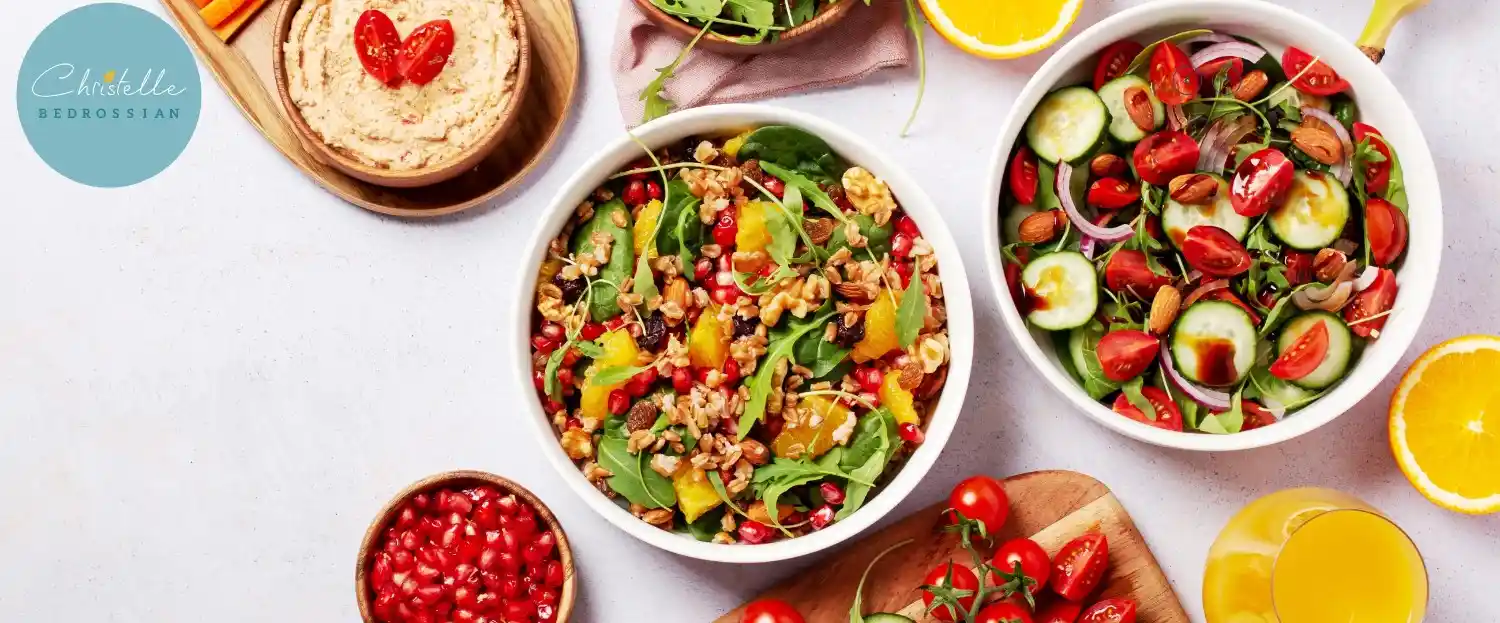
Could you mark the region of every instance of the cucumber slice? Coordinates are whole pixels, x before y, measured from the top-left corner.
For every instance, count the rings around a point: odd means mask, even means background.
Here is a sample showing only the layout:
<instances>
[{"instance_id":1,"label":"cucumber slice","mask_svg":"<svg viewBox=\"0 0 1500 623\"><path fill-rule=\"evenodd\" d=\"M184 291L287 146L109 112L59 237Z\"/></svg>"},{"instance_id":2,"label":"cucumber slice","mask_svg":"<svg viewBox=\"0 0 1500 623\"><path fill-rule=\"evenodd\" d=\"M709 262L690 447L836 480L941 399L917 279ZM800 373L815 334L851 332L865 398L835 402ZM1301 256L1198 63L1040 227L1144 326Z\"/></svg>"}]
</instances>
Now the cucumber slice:
<instances>
[{"instance_id":1,"label":"cucumber slice","mask_svg":"<svg viewBox=\"0 0 1500 623\"><path fill-rule=\"evenodd\" d=\"M1302 335L1320 321L1326 324L1329 336L1328 351L1322 363L1305 377L1290 382L1305 389L1319 390L1334 384L1344 376L1351 358L1353 342L1350 331L1342 319L1331 313L1319 311L1310 311L1297 316L1288 321L1281 330L1277 345L1277 356L1284 352Z\"/></svg>"},{"instance_id":2,"label":"cucumber slice","mask_svg":"<svg viewBox=\"0 0 1500 623\"><path fill-rule=\"evenodd\" d=\"M1124 143L1134 143L1143 139L1147 133L1139 128L1130 117L1125 104L1124 92L1131 87L1140 87L1148 95L1153 111L1153 131L1165 122L1165 108L1157 98L1147 82L1139 76L1126 74L1105 84L1099 89L1098 94L1112 116L1107 130L1113 138Z\"/></svg>"},{"instance_id":3,"label":"cucumber slice","mask_svg":"<svg viewBox=\"0 0 1500 623\"><path fill-rule=\"evenodd\" d=\"M1251 316L1237 305L1223 301L1199 301L1184 311L1173 327L1170 345L1178 371L1189 380L1209 386L1228 386L1236 384L1249 373L1256 360L1257 331Z\"/></svg>"},{"instance_id":4,"label":"cucumber slice","mask_svg":"<svg viewBox=\"0 0 1500 623\"><path fill-rule=\"evenodd\" d=\"M1350 206L1347 192L1335 178L1326 173L1299 171L1295 173L1293 183L1288 191L1284 202L1269 213L1268 222L1273 233L1288 246L1309 251L1324 248L1335 242L1343 231L1350 216Z\"/></svg>"},{"instance_id":5,"label":"cucumber slice","mask_svg":"<svg viewBox=\"0 0 1500 623\"><path fill-rule=\"evenodd\" d=\"M873 613L864 615L863 618L866 623L915 623L914 620L903 615L891 613Z\"/></svg>"},{"instance_id":6,"label":"cucumber slice","mask_svg":"<svg viewBox=\"0 0 1500 623\"><path fill-rule=\"evenodd\" d=\"M1237 240L1243 241L1249 232L1250 219L1235 212L1232 207L1228 182L1218 175L1208 174L1219 182L1219 190L1212 202L1200 205L1187 205L1168 198L1162 210L1161 221L1165 234L1179 250L1187 233L1192 227L1200 225L1213 225L1225 230Z\"/></svg>"},{"instance_id":7,"label":"cucumber slice","mask_svg":"<svg viewBox=\"0 0 1500 623\"><path fill-rule=\"evenodd\" d=\"M1068 87L1051 93L1044 97L1032 114L1026 125L1026 138L1029 145L1041 160L1051 163L1062 161L1077 163L1089 157L1104 138L1110 115L1104 103L1094 91L1086 87Z\"/></svg>"},{"instance_id":8,"label":"cucumber slice","mask_svg":"<svg viewBox=\"0 0 1500 623\"><path fill-rule=\"evenodd\" d=\"M1033 300L1033 308L1027 315L1028 321L1041 328L1055 331L1071 329L1085 324L1093 317L1098 305L1098 279L1093 263L1077 251L1065 251L1041 256L1030 262L1022 271L1022 284Z\"/></svg>"}]
</instances>

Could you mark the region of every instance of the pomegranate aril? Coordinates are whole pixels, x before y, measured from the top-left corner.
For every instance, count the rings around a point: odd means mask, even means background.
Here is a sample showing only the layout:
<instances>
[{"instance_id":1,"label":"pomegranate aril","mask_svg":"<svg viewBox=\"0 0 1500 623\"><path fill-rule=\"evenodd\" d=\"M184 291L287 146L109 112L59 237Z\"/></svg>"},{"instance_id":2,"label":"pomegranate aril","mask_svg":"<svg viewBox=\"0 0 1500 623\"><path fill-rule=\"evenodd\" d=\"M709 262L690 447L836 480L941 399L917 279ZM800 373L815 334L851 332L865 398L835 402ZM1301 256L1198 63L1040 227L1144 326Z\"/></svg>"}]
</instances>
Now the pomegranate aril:
<instances>
[{"instance_id":1,"label":"pomegranate aril","mask_svg":"<svg viewBox=\"0 0 1500 623\"><path fill-rule=\"evenodd\" d=\"M615 415L622 415L628 411L630 406L630 395L623 389L615 389L610 392L607 403L609 412Z\"/></svg>"},{"instance_id":2,"label":"pomegranate aril","mask_svg":"<svg viewBox=\"0 0 1500 623\"><path fill-rule=\"evenodd\" d=\"M501 606L502 602L498 595L493 592L485 592L476 596L473 610L483 613L493 612Z\"/></svg>"},{"instance_id":3,"label":"pomegranate aril","mask_svg":"<svg viewBox=\"0 0 1500 623\"><path fill-rule=\"evenodd\" d=\"M426 564L418 564L414 571L416 577L425 583L431 583L435 581L440 574L438 569Z\"/></svg>"},{"instance_id":4,"label":"pomegranate aril","mask_svg":"<svg viewBox=\"0 0 1500 623\"><path fill-rule=\"evenodd\" d=\"M539 335L532 337L532 344L534 349L541 354L549 354L557 348L558 344L544 336Z\"/></svg>"},{"instance_id":5,"label":"pomegranate aril","mask_svg":"<svg viewBox=\"0 0 1500 623\"><path fill-rule=\"evenodd\" d=\"M691 371L686 367L674 369L672 376L672 382L674 390L681 395L689 395L693 386L693 380Z\"/></svg>"},{"instance_id":6,"label":"pomegranate aril","mask_svg":"<svg viewBox=\"0 0 1500 623\"><path fill-rule=\"evenodd\" d=\"M535 370L533 374L533 381L535 389L539 391L545 391L545 374L543 370Z\"/></svg>"},{"instance_id":7,"label":"pomegranate aril","mask_svg":"<svg viewBox=\"0 0 1500 623\"><path fill-rule=\"evenodd\" d=\"M550 552L548 548L541 547L539 542L535 542L527 546L523 553L523 558L529 567L539 567L545 561L547 556ZM532 579L542 579L540 577Z\"/></svg>"},{"instance_id":8,"label":"pomegranate aril","mask_svg":"<svg viewBox=\"0 0 1500 623\"><path fill-rule=\"evenodd\" d=\"M627 205L632 207L640 205L646 202L647 195L644 183L640 180L631 180L626 185L622 195L622 199Z\"/></svg>"},{"instance_id":9,"label":"pomegranate aril","mask_svg":"<svg viewBox=\"0 0 1500 623\"><path fill-rule=\"evenodd\" d=\"M535 613L535 606L530 601L519 599L507 601L502 610L504 616L509 620L520 622L529 620Z\"/></svg>"},{"instance_id":10,"label":"pomegranate aril","mask_svg":"<svg viewBox=\"0 0 1500 623\"><path fill-rule=\"evenodd\" d=\"M454 610L450 615L452 623L476 623L479 619L479 615L475 614L471 611L461 608Z\"/></svg>"},{"instance_id":11,"label":"pomegranate aril","mask_svg":"<svg viewBox=\"0 0 1500 623\"><path fill-rule=\"evenodd\" d=\"M819 490L825 502L829 504L836 505L842 504L845 499L845 493L837 484L830 482L825 482L820 485Z\"/></svg>"},{"instance_id":12,"label":"pomegranate aril","mask_svg":"<svg viewBox=\"0 0 1500 623\"><path fill-rule=\"evenodd\" d=\"M536 563L531 562L529 555L524 557L527 558L527 564L525 568L524 579L532 584L529 589L533 591L537 590L537 588L545 585L545 569L540 558Z\"/></svg>"},{"instance_id":13,"label":"pomegranate aril","mask_svg":"<svg viewBox=\"0 0 1500 623\"><path fill-rule=\"evenodd\" d=\"M765 188L778 198L783 197L785 188L784 182L778 178L772 177L767 177L764 183Z\"/></svg>"},{"instance_id":14,"label":"pomegranate aril","mask_svg":"<svg viewBox=\"0 0 1500 623\"><path fill-rule=\"evenodd\" d=\"M738 362L733 359L727 359L722 372L724 377L721 384L726 385L732 385L738 382L740 378L740 368Z\"/></svg>"},{"instance_id":15,"label":"pomegranate aril","mask_svg":"<svg viewBox=\"0 0 1500 623\"><path fill-rule=\"evenodd\" d=\"M836 512L831 504L826 504L813 511L809 517L809 521L812 527L816 530L821 530L833 522Z\"/></svg>"},{"instance_id":16,"label":"pomegranate aril","mask_svg":"<svg viewBox=\"0 0 1500 623\"><path fill-rule=\"evenodd\" d=\"M913 245L913 238L903 233L898 233L893 236L891 241L892 247L892 255L898 259L906 259L910 256Z\"/></svg>"},{"instance_id":17,"label":"pomegranate aril","mask_svg":"<svg viewBox=\"0 0 1500 623\"><path fill-rule=\"evenodd\" d=\"M612 331L624 326L625 320L623 316L618 316L608 320L604 323L607 330Z\"/></svg>"},{"instance_id":18,"label":"pomegranate aril","mask_svg":"<svg viewBox=\"0 0 1500 623\"><path fill-rule=\"evenodd\" d=\"M496 548L485 548L480 554L477 560L478 568L488 571L496 570L502 552Z\"/></svg>"},{"instance_id":19,"label":"pomegranate aril","mask_svg":"<svg viewBox=\"0 0 1500 623\"><path fill-rule=\"evenodd\" d=\"M552 604L541 604L536 607L537 612L535 620L539 623L553 623L556 619L556 606Z\"/></svg>"},{"instance_id":20,"label":"pomegranate aril","mask_svg":"<svg viewBox=\"0 0 1500 623\"><path fill-rule=\"evenodd\" d=\"M455 523L446 528L440 537L439 544L444 548L456 547L461 542L461 524Z\"/></svg>"},{"instance_id":21,"label":"pomegranate aril","mask_svg":"<svg viewBox=\"0 0 1500 623\"><path fill-rule=\"evenodd\" d=\"M416 551L422 545L426 543L413 529L402 532L400 540L402 547L410 551Z\"/></svg>"},{"instance_id":22,"label":"pomegranate aril","mask_svg":"<svg viewBox=\"0 0 1500 623\"><path fill-rule=\"evenodd\" d=\"M408 597L413 596L421 586L420 581L415 577L411 576L407 576L399 585L400 592L403 596Z\"/></svg>"},{"instance_id":23,"label":"pomegranate aril","mask_svg":"<svg viewBox=\"0 0 1500 623\"><path fill-rule=\"evenodd\" d=\"M543 605L555 605L558 600L557 593L547 588L543 587L535 591L529 595L533 604L539 607Z\"/></svg>"},{"instance_id":24,"label":"pomegranate aril","mask_svg":"<svg viewBox=\"0 0 1500 623\"><path fill-rule=\"evenodd\" d=\"M858 395L862 400L862 405L872 409L878 409L882 403L878 393L870 392L862 392Z\"/></svg>"},{"instance_id":25,"label":"pomegranate aril","mask_svg":"<svg viewBox=\"0 0 1500 623\"><path fill-rule=\"evenodd\" d=\"M589 341L597 339L603 335L606 331L604 324L593 322L587 322L581 327L579 336L584 340Z\"/></svg>"},{"instance_id":26,"label":"pomegranate aril","mask_svg":"<svg viewBox=\"0 0 1500 623\"><path fill-rule=\"evenodd\" d=\"M414 507L419 510L424 510L429 506L430 496L425 493L419 493L412 497L411 502Z\"/></svg>"},{"instance_id":27,"label":"pomegranate aril","mask_svg":"<svg viewBox=\"0 0 1500 623\"><path fill-rule=\"evenodd\" d=\"M428 584L419 587L413 596L414 598L419 600L425 605L429 606L438 602L443 596L443 591L442 587L436 585Z\"/></svg>"},{"instance_id":28,"label":"pomegranate aril","mask_svg":"<svg viewBox=\"0 0 1500 623\"><path fill-rule=\"evenodd\" d=\"M759 544L768 540L771 536L771 529L765 525L759 522L751 520L746 520L739 525L738 532L741 541L748 544Z\"/></svg>"},{"instance_id":29,"label":"pomegranate aril","mask_svg":"<svg viewBox=\"0 0 1500 623\"><path fill-rule=\"evenodd\" d=\"M925 439L925 434L914 424L909 422L903 423L898 427L898 434L903 441L913 445L920 445Z\"/></svg>"},{"instance_id":30,"label":"pomegranate aril","mask_svg":"<svg viewBox=\"0 0 1500 623\"><path fill-rule=\"evenodd\" d=\"M894 220L895 231L906 234L914 238L920 236L920 230L914 221L907 215L903 214Z\"/></svg>"},{"instance_id":31,"label":"pomegranate aril","mask_svg":"<svg viewBox=\"0 0 1500 623\"><path fill-rule=\"evenodd\" d=\"M507 552L502 552L498 558L498 566L502 573L509 574L515 574L519 572L522 567L522 561L520 557L513 553Z\"/></svg>"},{"instance_id":32,"label":"pomegranate aril","mask_svg":"<svg viewBox=\"0 0 1500 623\"><path fill-rule=\"evenodd\" d=\"M663 191L659 182L655 181L648 181L644 184L646 185L647 196L649 200L661 200L663 197Z\"/></svg>"},{"instance_id":33,"label":"pomegranate aril","mask_svg":"<svg viewBox=\"0 0 1500 623\"><path fill-rule=\"evenodd\" d=\"M459 563L454 568L450 576L453 582L462 585L477 585L479 576L479 571L477 567L469 563Z\"/></svg>"},{"instance_id":34,"label":"pomegranate aril","mask_svg":"<svg viewBox=\"0 0 1500 623\"><path fill-rule=\"evenodd\" d=\"M694 277L696 281L701 282L707 280L713 269L713 265L712 261L706 258L702 258L697 261L694 266Z\"/></svg>"},{"instance_id":35,"label":"pomegranate aril","mask_svg":"<svg viewBox=\"0 0 1500 623\"><path fill-rule=\"evenodd\" d=\"M560 561L553 560L548 562L545 569L544 578L544 582L547 586L556 587L561 587L565 582L565 573L562 565Z\"/></svg>"},{"instance_id":36,"label":"pomegranate aril","mask_svg":"<svg viewBox=\"0 0 1500 623\"><path fill-rule=\"evenodd\" d=\"M389 554L393 571L407 571L411 570L415 567L416 561L411 551L404 550Z\"/></svg>"},{"instance_id":37,"label":"pomegranate aril","mask_svg":"<svg viewBox=\"0 0 1500 623\"><path fill-rule=\"evenodd\" d=\"M554 322L544 322L541 328L541 334L551 340L558 342L563 341L566 337L566 331L562 325Z\"/></svg>"},{"instance_id":38,"label":"pomegranate aril","mask_svg":"<svg viewBox=\"0 0 1500 623\"><path fill-rule=\"evenodd\" d=\"M559 387L563 389L565 394L574 386L575 374L572 368L564 367L560 367L557 372L557 379Z\"/></svg>"},{"instance_id":39,"label":"pomegranate aril","mask_svg":"<svg viewBox=\"0 0 1500 623\"><path fill-rule=\"evenodd\" d=\"M582 356L581 351L576 346L568 349L561 361L561 367L572 367Z\"/></svg>"},{"instance_id":40,"label":"pomegranate aril","mask_svg":"<svg viewBox=\"0 0 1500 623\"><path fill-rule=\"evenodd\" d=\"M520 507L519 503L513 495L508 495L499 499L496 503L502 515L514 515Z\"/></svg>"},{"instance_id":41,"label":"pomegranate aril","mask_svg":"<svg viewBox=\"0 0 1500 623\"><path fill-rule=\"evenodd\" d=\"M522 595L523 591L520 579L511 577L500 580L497 592L506 599L515 599Z\"/></svg>"},{"instance_id":42,"label":"pomegranate aril","mask_svg":"<svg viewBox=\"0 0 1500 623\"><path fill-rule=\"evenodd\" d=\"M883 380L883 374L880 370L873 367L862 367L855 370L854 375L855 379L863 390L867 392L878 392Z\"/></svg>"},{"instance_id":43,"label":"pomegranate aril","mask_svg":"<svg viewBox=\"0 0 1500 623\"><path fill-rule=\"evenodd\" d=\"M383 552L376 556L370 574L370 584L374 587L385 587L391 580L393 570L390 555Z\"/></svg>"},{"instance_id":44,"label":"pomegranate aril","mask_svg":"<svg viewBox=\"0 0 1500 623\"><path fill-rule=\"evenodd\" d=\"M491 500L487 500L480 503L479 507L474 510L473 517L473 523L477 526L486 530L496 528L499 524L499 514Z\"/></svg>"},{"instance_id":45,"label":"pomegranate aril","mask_svg":"<svg viewBox=\"0 0 1500 623\"><path fill-rule=\"evenodd\" d=\"M712 236L716 244L720 245L722 249L726 251L734 246L737 233L737 223L734 215L732 209L721 213L712 230Z\"/></svg>"},{"instance_id":46,"label":"pomegranate aril","mask_svg":"<svg viewBox=\"0 0 1500 623\"><path fill-rule=\"evenodd\" d=\"M904 262L894 262L894 268L901 279L903 289L909 287L912 276L912 267L910 263Z\"/></svg>"}]
</instances>

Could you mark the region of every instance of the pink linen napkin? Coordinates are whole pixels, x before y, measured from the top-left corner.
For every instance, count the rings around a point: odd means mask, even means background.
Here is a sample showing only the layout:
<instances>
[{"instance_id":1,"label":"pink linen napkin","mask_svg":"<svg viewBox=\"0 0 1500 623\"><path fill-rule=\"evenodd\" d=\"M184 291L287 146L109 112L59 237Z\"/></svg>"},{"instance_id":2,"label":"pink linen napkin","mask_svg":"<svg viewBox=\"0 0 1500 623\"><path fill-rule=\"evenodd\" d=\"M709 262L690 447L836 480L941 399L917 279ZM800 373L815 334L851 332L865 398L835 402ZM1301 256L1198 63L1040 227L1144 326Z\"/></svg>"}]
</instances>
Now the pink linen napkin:
<instances>
[{"instance_id":1,"label":"pink linen napkin","mask_svg":"<svg viewBox=\"0 0 1500 623\"><path fill-rule=\"evenodd\" d=\"M777 52L751 56L720 55L695 47L667 82L663 94L673 102L673 111L708 104L748 101L799 91L850 84L883 68L907 66L911 59L902 3L891 0L876 0L866 7L861 0L837 0L858 3L845 18L815 39ZM657 70L671 63L686 44L650 21L632 1L622 0L613 58L617 95L627 127L640 124L644 108L640 93L657 75Z\"/></svg>"}]
</instances>

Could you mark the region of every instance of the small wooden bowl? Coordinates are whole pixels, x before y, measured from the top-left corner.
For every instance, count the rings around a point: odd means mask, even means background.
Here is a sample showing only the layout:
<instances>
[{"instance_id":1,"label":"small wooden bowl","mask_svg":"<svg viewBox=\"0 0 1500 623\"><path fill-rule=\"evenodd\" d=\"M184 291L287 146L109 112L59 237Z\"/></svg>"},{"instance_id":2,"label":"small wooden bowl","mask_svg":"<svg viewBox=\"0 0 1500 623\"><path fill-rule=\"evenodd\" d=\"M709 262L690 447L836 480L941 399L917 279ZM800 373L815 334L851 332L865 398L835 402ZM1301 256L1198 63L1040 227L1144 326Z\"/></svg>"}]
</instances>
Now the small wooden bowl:
<instances>
[{"instance_id":1,"label":"small wooden bowl","mask_svg":"<svg viewBox=\"0 0 1500 623\"><path fill-rule=\"evenodd\" d=\"M386 527L392 524L396 514L407 500L418 493L429 493L443 488L458 489L482 485L490 485L505 493L513 494L533 508L542 524L554 535L559 558L564 570L565 579L558 600L556 623L567 623L571 615L577 590L577 575L568 539L561 525L545 504L530 491L509 479L488 472L463 470L440 473L415 482L401 491L382 508L368 528L362 541L357 558L355 576L357 600L364 623L378 623L373 614L373 595L367 579L371 555L378 552L378 542Z\"/></svg>"},{"instance_id":2,"label":"small wooden bowl","mask_svg":"<svg viewBox=\"0 0 1500 623\"><path fill-rule=\"evenodd\" d=\"M289 92L283 48L289 35L292 19L305 0L284 0L272 39L274 48L271 55L278 94L300 140L316 159L355 178L369 183L388 187L409 188L433 185L456 177L474 168L499 145L511 128L528 90L532 52L525 19L519 0L503 0L511 13L518 44L518 63L515 70L514 91L501 114L500 119L483 139L449 160L423 168L398 171L366 164L333 149L309 127Z\"/></svg>"},{"instance_id":3,"label":"small wooden bowl","mask_svg":"<svg viewBox=\"0 0 1500 623\"><path fill-rule=\"evenodd\" d=\"M813 39L826 31L849 13L858 0L838 0L824 5L813 19L792 29L781 31L776 40L752 45L744 45L710 31L699 40L696 47L717 53L729 55L751 55L781 50ZM684 42L690 41L698 34L700 27L692 25L654 5L650 0L633 0L637 7L653 22Z\"/></svg>"}]
</instances>

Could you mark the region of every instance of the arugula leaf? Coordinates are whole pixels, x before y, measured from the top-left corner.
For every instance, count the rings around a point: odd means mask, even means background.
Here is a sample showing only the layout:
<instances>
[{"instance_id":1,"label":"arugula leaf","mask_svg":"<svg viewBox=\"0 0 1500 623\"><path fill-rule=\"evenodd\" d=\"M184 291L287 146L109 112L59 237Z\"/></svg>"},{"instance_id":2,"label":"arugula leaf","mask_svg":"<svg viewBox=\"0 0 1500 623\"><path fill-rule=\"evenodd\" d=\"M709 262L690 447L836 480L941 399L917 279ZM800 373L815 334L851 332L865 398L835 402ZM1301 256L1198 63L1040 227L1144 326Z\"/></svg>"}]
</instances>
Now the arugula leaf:
<instances>
[{"instance_id":1,"label":"arugula leaf","mask_svg":"<svg viewBox=\"0 0 1500 623\"><path fill-rule=\"evenodd\" d=\"M608 431L598 442L598 457L600 466L614 474L606 481L612 490L630 502L649 508L669 508L676 504L676 493L670 480L646 466L649 454L645 451L633 456L628 450L628 440L623 437L623 421L616 427L617 433Z\"/></svg>"},{"instance_id":2,"label":"arugula leaf","mask_svg":"<svg viewBox=\"0 0 1500 623\"><path fill-rule=\"evenodd\" d=\"M594 341L579 341L571 343L571 346L577 348L584 356L592 359L596 359L604 356L605 352L602 346ZM559 349L559 351L564 351L567 349Z\"/></svg>"},{"instance_id":3,"label":"arugula leaf","mask_svg":"<svg viewBox=\"0 0 1500 623\"><path fill-rule=\"evenodd\" d=\"M837 466L847 472L862 466L872 456L889 442L889 436L894 428L892 415L887 407L882 407L859 418L855 431Z\"/></svg>"},{"instance_id":4,"label":"arugula leaf","mask_svg":"<svg viewBox=\"0 0 1500 623\"><path fill-rule=\"evenodd\" d=\"M732 18L750 25L751 27L763 30L775 25L774 12L774 4L768 0L728 0L727 11Z\"/></svg>"},{"instance_id":5,"label":"arugula leaf","mask_svg":"<svg viewBox=\"0 0 1500 623\"><path fill-rule=\"evenodd\" d=\"M815 463L778 457L770 464L756 468L752 480L767 509L776 509L781 496L794 488L830 477L850 478L851 476L839 470ZM786 533L791 533L780 525L776 513L771 512L771 524ZM854 482L851 478L851 487Z\"/></svg>"},{"instance_id":6,"label":"arugula leaf","mask_svg":"<svg viewBox=\"0 0 1500 623\"><path fill-rule=\"evenodd\" d=\"M642 366L611 366L598 371L589 378L595 385L614 385L625 382L650 367L655 363Z\"/></svg>"},{"instance_id":7,"label":"arugula leaf","mask_svg":"<svg viewBox=\"0 0 1500 623\"><path fill-rule=\"evenodd\" d=\"M809 21L816 16L817 6L816 0L782 0L786 9L785 13L787 18L785 25L789 27L794 27L800 25Z\"/></svg>"},{"instance_id":8,"label":"arugula leaf","mask_svg":"<svg viewBox=\"0 0 1500 623\"><path fill-rule=\"evenodd\" d=\"M914 0L905 0L906 15L905 24L914 37L918 59L918 84L916 98L908 118L901 131L900 136L905 137L919 110L925 93L926 71L926 62L924 44L924 29ZM866 4L869 4L870 0L866 0Z\"/></svg>"},{"instance_id":9,"label":"arugula leaf","mask_svg":"<svg viewBox=\"0 0 1500 623\"><path fill-rule=\"evenodd\" d=\"M838 182L849 167L821 137L796 127L781 125L763 126L747 135L737 154L740 160L756 159L761 162L762 168L785 181L791 181L763 165L769 163L785 170L792 171L821 184L833 184Z\"/></svg>"},{"instance_id":10,"label":"arugula leaf","mask_svg":"<svg viewBox=\"0 0 1500 623\"><path fill-rule=\"evenodd\" d=\"M1129 403L1143 413L1152 421L1157 420L1157 414L1154 407L1148 399L1144 396L1143 391L1144 379L1139 375L1123 384L1121 388Z\"/></svg>"},{"instance_id":11,"label":"arugula leaf","mask_svg":"<svg viewBox=\"0 0 1500 623\"><path fill-rule=\"evenodd\" d=\"M767 352L749 383L750 397L738 423L738 438L743 440L755 424L764 418L766 402L771 390L771 382L774 369L781 359L791 356L798 340L803 336L824 326L836 312L832 307L832 299L828 299L819 311L805 319L789 319L785 325L770 332Z\"/></svg>"},{"instance_id":12,"label":"arugula leaf","mask_svg":"<svg viewBox=\"0 0 1500 623\"><path fill-rule=\"evenodd\" d=\"M863 603L862 592L864 586L870 572L883 557L901 547L911 543L914 539L907 539L893 545L876 555L870 562L861 576L850 612L850 623L867 623L861 612Z\"/></svg>"},{"instance_id":13,"label":"arugula leaf","mask_svg":"<svg viewBox=\"0 0 1500 623\"><path fill-rule=\"evenodd\" d=\"M643 123L665 115L670 112L673 102L660 93L665 85L698 42L710 29L714 21L708 20L671 63L658 69L658 74L643 90L638 99L644 102ZM722 0L713 15L720 13L729 0Z\"/></svg>"},{"instance_id":14,"label":"arugula leaf","mask_svg":"<svg viewBox=\"0 0 1500 623\"><path fill-rule=\"evenodd\" d=\"M1310 287L1321 287L1321 284L1304 284L1284 293L1272 307L1262 324L1258 332L1258 338L1264 339L1276 330L1284 321L1283 316L1287 314L1292 298L1297 292Z\"/></svg>"},{"instance_id":15,"label":"arugula leaf","mask_svg":"<svg viewBox=\"0 0 1500 623\"><path fill-rule=\"evenodd\" d=\"M847 222L849 218L819 186L811 180L795 171L783 167L776 163L768 161L761 161L762 170L782 180L788 188L795 187L811 201L813 205L834 217L842 223Z\"/></svg>"},{"instance_id":16,"label":"arugula leaf","mask_svg":"<svg viewBox=\"0 0 1500 623\"><path fill-rule=\"evenodd\" d=\"M742 516L747 516L746 512L740 508L728 493L727 488L722 479L722 473L718 470L713 470L708 473L708 479L715 492L726 506L734 512Z\"/></svg>"},{"instance_id":17,"label":"arugula leaf","mask_svg":"<svg viewBox=\"0 0 1500 623\"><path fill-rule=\"evenodd\" d=\"M910 347L918 335L923 325L923 321L928 311L928 305L920 276L915 274L911 279L899 305L897 311L895 326L899 345L904 349Z\"/></svg>"},{"instance_id":18,"label":"arugula leaf","mask_svg":"<svg viewBox=\"0 0 1500 623\"><path fill-rule=\"evenodd\" d=\"M1263 215L1256 223L1247 237L1245 246L1248 250L1255 251L1261 251L1267 253L1276 253L1281 251L1281 246L1271 239L1268 234L1269 228L1264 226L1267 217Z\"/></svg>"},{"instance_id":19,"label":"arugula leaf","mask_svg":"<svg viewBox=\"0 0 1500 623\"><path fill-rule=\"evenodd\" d=\"M574 344L572 336L560 347L554 350L549 357L544 370L544 393L555 399L560 389L558 385L558 371L565 355Z\"/></svg>"}]
</instances>

